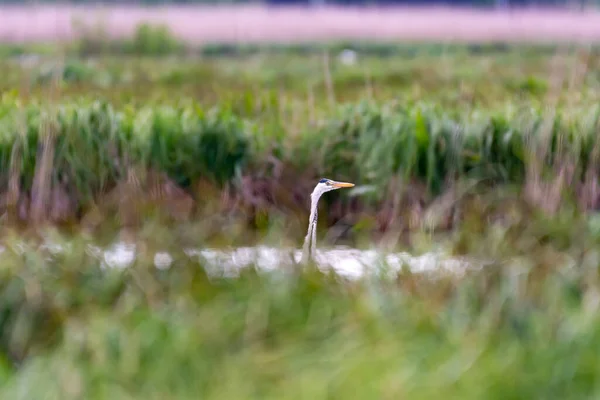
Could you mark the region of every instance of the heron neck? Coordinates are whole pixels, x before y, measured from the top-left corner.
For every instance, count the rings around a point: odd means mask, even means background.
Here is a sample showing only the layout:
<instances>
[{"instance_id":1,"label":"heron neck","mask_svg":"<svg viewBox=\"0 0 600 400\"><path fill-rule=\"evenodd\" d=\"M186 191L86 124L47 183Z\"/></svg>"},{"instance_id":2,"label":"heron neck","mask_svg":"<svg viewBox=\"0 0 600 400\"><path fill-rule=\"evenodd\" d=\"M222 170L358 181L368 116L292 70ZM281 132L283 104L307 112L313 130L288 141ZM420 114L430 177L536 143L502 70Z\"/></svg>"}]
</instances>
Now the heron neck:
<instances>
[{"instance_id":1,"label":"heron neck","mask_svg":"<svg viewBox=\"0 0 600 400\"><path fill-rule=\"evenodd\" d=\"M313 255L314 251L316 248L316 229L318 213L318 201L322 193L317 193L313 192L311 195L311 201L310 214L308 224L308 229L307 234L305 238L303 252L303 258L302 256L304 262L308 261Z\"/></svg>"},{"instance_id":2,"label":"heron neck","mask_svg":"<svg viewBox=\"0 0 600 400\"><path fill-rule=\"evenodd\" d=\"M318 214L318 202L320 198L322 193L313 193L311 196L311 204L309 222L309 226L313 224L316 225Z\"/></svg>"}]
</instances>

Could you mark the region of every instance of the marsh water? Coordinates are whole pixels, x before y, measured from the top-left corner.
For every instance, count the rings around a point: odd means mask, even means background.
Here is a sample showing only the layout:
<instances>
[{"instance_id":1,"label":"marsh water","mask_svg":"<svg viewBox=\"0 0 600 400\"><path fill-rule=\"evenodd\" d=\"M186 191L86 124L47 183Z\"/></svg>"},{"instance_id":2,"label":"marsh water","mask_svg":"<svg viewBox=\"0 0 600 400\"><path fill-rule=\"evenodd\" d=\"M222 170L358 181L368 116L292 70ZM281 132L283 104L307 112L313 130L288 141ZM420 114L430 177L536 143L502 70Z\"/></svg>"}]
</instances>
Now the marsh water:
<instances>
[{"instance_id":1,"label":"marsh water","mask_svg":"<svg viewBox=\"0 0 600 400\"><path fill-rule=\"evenodd\" d=\"M387 274L393 276L404 267L415 273L437 271L459 273L470 267L477 267L480 263L462 258L452 257L441 252L431 252L415 256L405 252L386 252L375 249L360 249L344 246L317 249L314 259L315 264L322 270L332 270L341 276L349 278L357 278L370 274ZM260 245L256 246L224 248L188 248L183 250L187 257L197 258L206 269L209 274L224 277L236 277L241 269L251 267L265 272L294 266L300 262L303 250L296 248L279 248ZM86 244L86 253L99 259L104 268L124 269L132 265L141 254L145 257L151 256L157 269L169 269L173 263L173 254L159 249L149 251L147 246L140 247L138 243L119 240L107 245ZM41 250L51 255L69 251L69 241L58 243L47 240L33 247L25 242L0 247L0 256L7 251L11 251L22 254L32 250Z\"/></svg>"}]
</instances>

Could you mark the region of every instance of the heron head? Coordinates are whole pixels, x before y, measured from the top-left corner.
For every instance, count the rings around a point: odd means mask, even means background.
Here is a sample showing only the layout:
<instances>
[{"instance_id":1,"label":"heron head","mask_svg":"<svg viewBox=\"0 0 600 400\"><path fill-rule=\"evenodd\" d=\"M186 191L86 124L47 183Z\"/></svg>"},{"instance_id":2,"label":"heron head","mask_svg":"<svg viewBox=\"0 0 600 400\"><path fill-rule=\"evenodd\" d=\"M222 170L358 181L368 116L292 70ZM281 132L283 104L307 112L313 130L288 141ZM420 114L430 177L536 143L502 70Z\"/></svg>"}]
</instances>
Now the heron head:
<instances>
[{"instance_id":1,"label":"heron head","mask_svg":"<svg viewBox=\"0 0 600 400\"><path fill-rule=\"evenodd\" d=\"M326 192L342 188L347 188L352 187L355 185L352 183L335 181L327 178L322 178L324 179L320 179L313 192L313 195L317 194L320 195Z\"/></svg>"}]
</instances>

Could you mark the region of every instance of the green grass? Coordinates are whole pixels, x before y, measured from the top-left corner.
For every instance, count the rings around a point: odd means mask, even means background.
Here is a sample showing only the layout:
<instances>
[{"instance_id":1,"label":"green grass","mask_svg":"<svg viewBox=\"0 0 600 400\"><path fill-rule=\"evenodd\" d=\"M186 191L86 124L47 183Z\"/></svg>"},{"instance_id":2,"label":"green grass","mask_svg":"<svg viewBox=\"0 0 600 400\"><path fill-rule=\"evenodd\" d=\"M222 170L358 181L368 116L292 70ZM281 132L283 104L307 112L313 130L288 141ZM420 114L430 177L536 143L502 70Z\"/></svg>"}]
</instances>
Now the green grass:
<instances>
[{"instance_id":1,"label":"green grass","mask_svg":"<svg viewBox=\"0 0 600 400\"><path fill-rule=\"evenodd\" d=\"M84 58L68 53L64 66L57 65L51 54L32 49L23 54L40 54L41 62L28 67L14 58L3 57L2 68L6 72L0 81L0 87L5 90L18 88L42 95L51 82L49 73L56 72L62 79L61 96L90 96L89 90L94 89L94 96L108 97L112 101L124 99L143 99L144 103L157 98L170 99L165 93L177 92L179 97L191 97L211 103L223 99L239 97L240 93L247 92L252 96L272 90L306 104L306 96L311 90L317 99L327 99L329 95L326 80L327 72L323 59L324 51L319 49L303 53L265 48L261 48L247 54L243 53L231 57L198 55L163 57L120 55ZM577 88L561 87L574 98L572 91L585 89L585 95L594 98L599 78L595 71L598 65L598 51L591 47L589 59L578 58L574 48L547 49L540 46L511 46L502 51L492 49L473 52L465 45L429 46L440 50L427 52L428 45L405 46L413 50L391 52L387 57L380 57L369 45L357 46L357 64L345 65L338 57L342 49L353 46L325 46L329 59L328 66L336 101L364 98L369 94L381 100L401 99L412 100L432 99L446 106L462 103L487 108L507 103L539 101L543 100L557 74L566 79L580 61L587 66L584 85ZM555 54L563 54L555 59Z\"/></svg>"}]
</instances>

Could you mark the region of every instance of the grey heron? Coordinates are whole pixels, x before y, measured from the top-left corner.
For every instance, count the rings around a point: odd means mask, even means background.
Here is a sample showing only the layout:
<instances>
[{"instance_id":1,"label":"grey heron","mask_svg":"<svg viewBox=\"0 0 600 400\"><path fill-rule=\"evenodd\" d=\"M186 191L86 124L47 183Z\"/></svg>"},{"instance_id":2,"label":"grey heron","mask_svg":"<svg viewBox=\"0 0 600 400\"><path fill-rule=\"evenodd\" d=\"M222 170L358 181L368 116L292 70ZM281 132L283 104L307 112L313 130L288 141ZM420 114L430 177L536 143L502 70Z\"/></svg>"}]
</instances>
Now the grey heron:
<instances>
[{"instance_id":1,"label":"grey heron","mask_svg":"<svg viewBox=\"0 0 600 400\"><path fill-rule=\"evenodd\" d=\"M317 217L318 213L317 208L318 201L323 193L337 189L353 187L354 184L346 182L340 182L324 178L317 183L311 195L310 213L308 225L308 231L304 242L302 258L302 262L305 263L315 254L316 248L316 233Z\"/></svg>"}]
</instances>

